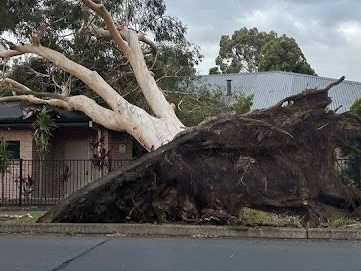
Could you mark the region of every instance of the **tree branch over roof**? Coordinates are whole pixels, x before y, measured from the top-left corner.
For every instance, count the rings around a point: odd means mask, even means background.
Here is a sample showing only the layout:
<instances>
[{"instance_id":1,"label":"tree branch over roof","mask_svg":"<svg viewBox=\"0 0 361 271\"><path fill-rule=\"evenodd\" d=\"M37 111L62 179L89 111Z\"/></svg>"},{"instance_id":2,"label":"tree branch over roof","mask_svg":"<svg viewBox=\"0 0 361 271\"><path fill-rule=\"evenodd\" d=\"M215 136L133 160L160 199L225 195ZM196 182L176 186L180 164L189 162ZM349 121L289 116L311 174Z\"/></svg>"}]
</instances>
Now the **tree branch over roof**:
<instances>
[{"instance_id":1,"label":"tree branch over roof","mask_svg":"<svg viewBox=\"0 0 361 271\"><path fill-rule=\"evenodd\" d=\"M60 94L39 92L34 91L16 81L9 78L0 79L0 84L13 91L23 95L0 97L0 102L12 102L23 101L35 104L45 104L65 109L71 111L80 111L84 113L97 123L101 123L105 127L112 130L120 131L124 130L117 120L116 114L111 110L101 106L92 99L84 95L78 95L70 97L66 97Z\"/></svg>"},{"instance_id":2,"label":"tree branch over roof","mask_svg":"<svg viewBox=\"0 0 361 271\"><path fill-rule=\"evenodd\" d=\"M117 104L119 103L124 104L122 103L128 104L128 102L120 95L95 71L93 71L71 60L64 55L56 51L41 45L37 46L30 44L24 45L14 45L13 48L18 52L23 54L28 53L32 53L42 57L53 63L60 68L65 71L75 76L81 80L86 84L96 93L113 109L117 109ZM0 52L0 58L2 55Z\"/></svg>"},{"instance_id":3,"label":"tree branch over roof","mask_svg":"<svg viewBox=\"0 0 361 271\"><path fill-rule=\"evenodd\" d=\"M40 92L32 91L31 89L24 85L10 78L2 78L4 79L0 79L0 84L10 90L20 94L27 95L33 95L40 98L52 98L62 100L66 101L65 100L65 96L59 94L46 92Z\"/></svg>"}]
</instances>

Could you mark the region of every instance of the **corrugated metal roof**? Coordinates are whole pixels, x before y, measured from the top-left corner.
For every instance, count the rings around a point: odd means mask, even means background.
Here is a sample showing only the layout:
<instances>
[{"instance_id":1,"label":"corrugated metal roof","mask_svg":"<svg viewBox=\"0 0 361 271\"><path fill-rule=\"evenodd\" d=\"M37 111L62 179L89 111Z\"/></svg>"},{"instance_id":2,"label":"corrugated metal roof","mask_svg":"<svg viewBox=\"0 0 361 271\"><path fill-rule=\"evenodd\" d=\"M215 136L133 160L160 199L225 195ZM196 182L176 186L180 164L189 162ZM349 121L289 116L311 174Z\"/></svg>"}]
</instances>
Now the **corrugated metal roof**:
<instances>
[{"instance_id":1,"label":"corrugated metal roof","mask_svg":"<svg viewBox=\"0 0 361 271\"><path fill-rule=\"evenodd\" d=\"M227 80L232 80L232 93L255 94L252 109L256 109L267 108L275 104L279 101L288 96L298 94L306 89L323 88L338 79L287 72L277 71L271 71L269 72L246 73L232 74L221 74L200 76L192 82L191 86L194 90L205 88L212 91L220 90L226 92ZM329 109L335 109L342 106L337 112L343 112L349 110L352 104L356 99L361 97L361 82L348 81L344 81L333 88L328 92L333 101Z\"/></svg>"}]
</instances>

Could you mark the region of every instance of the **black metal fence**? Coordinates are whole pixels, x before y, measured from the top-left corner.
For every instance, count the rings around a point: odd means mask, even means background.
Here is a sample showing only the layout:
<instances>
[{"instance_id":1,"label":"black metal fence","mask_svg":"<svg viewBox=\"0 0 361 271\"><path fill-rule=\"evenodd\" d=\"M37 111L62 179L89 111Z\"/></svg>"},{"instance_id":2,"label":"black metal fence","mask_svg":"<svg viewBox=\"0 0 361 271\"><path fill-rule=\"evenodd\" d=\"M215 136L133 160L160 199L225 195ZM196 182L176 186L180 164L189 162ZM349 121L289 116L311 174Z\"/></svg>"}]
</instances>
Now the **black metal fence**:
<instances>
[{"instance_id":1,"label":"black metal fence","mask_svg":"<svg viewBox=\"0 0 361 271\"><path fill-rule=\"evenodd\" d=\"M113 170L120 167L129 162L129 160L109 160L105 161L89 160L28 160L18 159L16 160L11 160L7 171L0 175L1 179L0 192L0 206L8 205L19 206L23 206L56 205L63 199L72 193L83 187L87 184L100 177L104 176Z\"/></svg>"},{"instance_id":2,"label":"black metal fence","mask_svg":"<svg viewBox=\"0 0 361 271\"><path fill-rule=\"evenodd\" d=\"M11 160L7 171L2 175L0 171L0 206L32 206L55 205L69 195L83 187L94 180L107 174L111 171L129 163L130 160L48 160L41 161L39 160L26 160L18 159L16 160ZM337 159L335 166L336 172L340 174L348 167L348 159ZM361 175L361 164L358 164L360 173Z\"/></svg>"}]
</instances>

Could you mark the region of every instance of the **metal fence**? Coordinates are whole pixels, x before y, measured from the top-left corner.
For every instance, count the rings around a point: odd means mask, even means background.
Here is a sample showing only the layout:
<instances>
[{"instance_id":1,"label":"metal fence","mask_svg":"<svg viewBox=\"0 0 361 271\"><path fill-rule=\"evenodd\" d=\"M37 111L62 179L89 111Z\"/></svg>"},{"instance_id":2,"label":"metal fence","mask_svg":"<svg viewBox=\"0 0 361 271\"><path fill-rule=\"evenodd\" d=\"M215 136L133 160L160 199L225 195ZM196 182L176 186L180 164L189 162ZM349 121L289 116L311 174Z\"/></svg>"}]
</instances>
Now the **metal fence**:
<instances>
[{"instance_id":1,"label":"metal fence","mask_svg":"<svg viewBox=\"0 0 361 271\"><path fill-rule=\"evenodd\" d=\"M78 190L94 180L107 174L111 171L128 163L131 160L46 160L42 161L38 160L28 160L19 159L11 161L7 171L3 174L0 173L0 206L32 206L55 205L74 192ZM337 159L335 166L336 172L341 173L347 166L348 159ZM361 174L361 164L360 169Z\"/></svg>"},{"instance_id":2,"label":"metal fence","mask_svg":"<svg viewBox=\"0 0 361 271\"><path fill-rule=\"evenodd\" d=\"M7 170L4 174L0 174L1 179L0 192L0 205L28 206L49 205L56 205L63 199L72 193L78 190L94 180L107 174L111 171L124 165L130 160L109 160L105 161L95 160L28 160L18 159L16 160L11 160Z\"/></svg>"}]
</instances>

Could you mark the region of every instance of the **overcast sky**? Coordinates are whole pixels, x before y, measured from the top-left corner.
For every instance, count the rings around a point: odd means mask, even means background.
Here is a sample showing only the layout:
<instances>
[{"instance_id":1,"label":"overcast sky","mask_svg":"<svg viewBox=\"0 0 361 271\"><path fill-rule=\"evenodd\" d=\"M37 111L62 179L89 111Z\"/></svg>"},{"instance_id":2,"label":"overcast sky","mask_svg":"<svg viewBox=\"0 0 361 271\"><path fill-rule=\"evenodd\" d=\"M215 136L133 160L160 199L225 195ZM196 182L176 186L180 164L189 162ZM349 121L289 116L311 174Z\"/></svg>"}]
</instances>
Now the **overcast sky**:
<instances>
[{"instance_id":1,"label":"overcast sky","mask_svg":"<svg viewBox=\"0 0 361 271\"><path fill-rule=\"evenodd\" d=\"M243 27L251 28L256 26L260 32L274 30L280 35L285 34L296 39L308 62L319 76L338 78L345 74L347 80L361 81L361 0L338 0L334 1L324 0L181 0L165 0L167 6L168 14L180 18L188 27L188 39L200 46L202 53L205 57L199 68L199 74L208 74L209 68L213 67L219 50L219 42L221 35L231 35L234 31Z\"/></svg>"}]
</instances>

